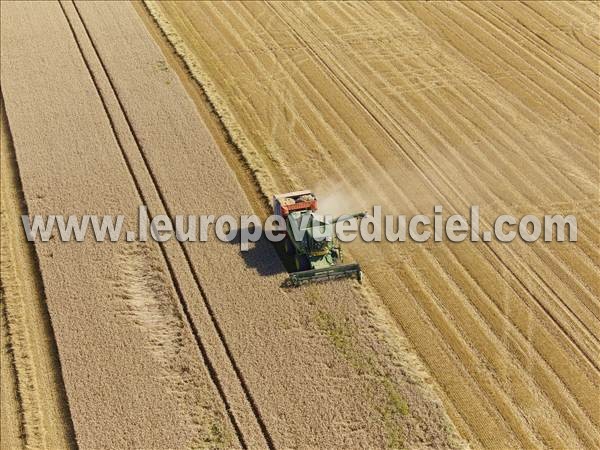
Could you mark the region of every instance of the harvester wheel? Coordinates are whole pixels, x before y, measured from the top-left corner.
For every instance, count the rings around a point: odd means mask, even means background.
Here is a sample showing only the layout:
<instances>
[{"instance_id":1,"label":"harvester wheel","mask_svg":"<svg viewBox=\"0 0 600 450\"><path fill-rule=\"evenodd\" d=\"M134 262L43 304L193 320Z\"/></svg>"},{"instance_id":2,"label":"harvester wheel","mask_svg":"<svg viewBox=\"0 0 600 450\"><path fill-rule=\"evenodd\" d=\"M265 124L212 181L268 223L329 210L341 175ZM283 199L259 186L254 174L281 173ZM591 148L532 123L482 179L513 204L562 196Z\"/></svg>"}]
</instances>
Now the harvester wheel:
<instances>
[{"instance_id":1,"label":"harvester wheel","mask_svg":"<svg viewBox=\"0 0 600 450\"><path fill-rule=\"evenodd\" d=\"M295 258L295 265L296 271L301 271L308 270L309 268L309 263L307 258L303 255L296 255Z\"/></svg>"},{"instance_id":2,"label":"harvester wheel","mask_svg":"<svg viewBox=\"0 0 600 450\"><path fill-rule=\"evenodd\" d=\"M291 243L288 237L284 241L284 249L286 254L289 255L293 254L294 252L294 247Z\"/></svg>"}]
</instances>

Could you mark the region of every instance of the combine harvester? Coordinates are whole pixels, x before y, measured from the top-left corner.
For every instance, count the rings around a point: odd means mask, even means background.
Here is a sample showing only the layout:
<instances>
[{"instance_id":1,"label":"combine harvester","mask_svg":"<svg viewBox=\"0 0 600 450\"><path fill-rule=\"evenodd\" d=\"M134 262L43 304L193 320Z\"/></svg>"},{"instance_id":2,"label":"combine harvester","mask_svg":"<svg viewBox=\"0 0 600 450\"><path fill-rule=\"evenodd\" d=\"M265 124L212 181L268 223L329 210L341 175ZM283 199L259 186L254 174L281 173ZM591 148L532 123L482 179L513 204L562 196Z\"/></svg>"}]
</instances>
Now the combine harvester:
<instances>
[{"instance_id":1,"label":"combine harvester","mask_svg":"<svg viewBox=\"0 0 600 450\"><path fill-rule=\"evenodd\" d=\"M273 196L273 205L274 213L284 218L286 223L286 236L284 243L286 254L294 259L295 272L290 273L289 282L294 286L298 286L305 282L350 277L355 276L360 283L363 274L358 263L343 264L342 250L335 233L335 224L339 221L354 218L360 219L365 216L365 212L343 215L328 222L325 217L315 213L317 209L317 197L310 191L306 190L277 195Z\"/></svg>"}]
</instances>

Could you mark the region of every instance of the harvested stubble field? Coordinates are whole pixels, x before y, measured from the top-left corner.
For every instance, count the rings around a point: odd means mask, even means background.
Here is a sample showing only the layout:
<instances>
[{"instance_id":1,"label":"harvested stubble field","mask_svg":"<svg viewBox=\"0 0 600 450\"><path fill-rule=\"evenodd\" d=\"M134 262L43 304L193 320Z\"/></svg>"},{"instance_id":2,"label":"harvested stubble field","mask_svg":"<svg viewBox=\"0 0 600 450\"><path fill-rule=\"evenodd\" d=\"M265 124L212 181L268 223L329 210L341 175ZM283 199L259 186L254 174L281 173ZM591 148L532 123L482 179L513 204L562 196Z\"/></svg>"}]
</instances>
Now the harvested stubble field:
<instances>
[{"instance_id":1,"label":"harvested stubble field","mask_svg":"<svg viewBox=\"0 0 600 450\"><path fill-rule=\"evenodd\" d=\"M253 200L240 185L201 116L200 109L172 67L172 55L162 53L147 12L126 2L51 2L2 2L1 27L3 121L2 134L2 448L37 447L125 448L270 447L459 447L464 446L426 374L378 297L349 281L287 289L282 287L287 276L271 244L260 242L245 256L237 246L212 239L205 244L149 243L60 242L55 233L48 243L27 244L17 222L19 214L123 214L133 223L139 203L147 205L151 214L240 214L252 212Z\"/></svg>"},{"instance_id":2,"label":"harvested stubble field","mask_svg":"<svg viewBox=\"0 0 600 450\"><path fill-rule=\"evenodd\" d=\"M434 204L442 204L446 214L467 214L469 205L481 205L485 225L498 214L576 214L580 226L577 244L538 243L384 244L352 243L349 251L361 262L374 295L381 299L431 374L453 423L473 447L506 448L599 448L600 305L598 299L600 284L599 107L600 7L596 2L413 3L159 2L144 3L211 103L234 145L265 195L308 187L320 194L321 206L354 210L377 204L393 214L431 213Z\"/></svg>"}]
</instances>

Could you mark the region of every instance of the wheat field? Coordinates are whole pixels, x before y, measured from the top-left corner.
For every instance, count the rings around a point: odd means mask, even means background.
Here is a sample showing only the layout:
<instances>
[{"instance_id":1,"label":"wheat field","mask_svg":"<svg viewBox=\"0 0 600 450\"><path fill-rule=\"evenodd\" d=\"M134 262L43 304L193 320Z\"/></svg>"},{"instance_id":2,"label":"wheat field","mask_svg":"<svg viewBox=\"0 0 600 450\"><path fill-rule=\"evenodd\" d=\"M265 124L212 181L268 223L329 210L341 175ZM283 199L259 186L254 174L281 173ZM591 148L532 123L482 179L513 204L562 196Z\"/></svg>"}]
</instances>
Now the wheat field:
<instances>
[{"instance_id":1,"label":"wheat field","mask_svg":"<svg viewBox=\"0 0 600 450\"><path fill-rule=\"evenodd\" d=\"M63 1L1 2L1 82L1 259L0 270L1 448L412 448L600 448L600 228L599 76L600 8L597 2L144 2ZM49 242L26 242L20 215L124 214L127 229L135 229L138 205L145 205L150 215L269 215L271 195L301 189L315 191L322 211L334 215L382 206L384 214L433 214L433 205L442 205L445 217L480 206L482 229L490 229L497 214L573 214L578 220L578 242L352 242L343 251L364 269L364 281L340 280L289 288L287 271L274 246L262 239L242 254L237 242L95 242L61 242L55 229Z\"/></svg>"}]
</instances>

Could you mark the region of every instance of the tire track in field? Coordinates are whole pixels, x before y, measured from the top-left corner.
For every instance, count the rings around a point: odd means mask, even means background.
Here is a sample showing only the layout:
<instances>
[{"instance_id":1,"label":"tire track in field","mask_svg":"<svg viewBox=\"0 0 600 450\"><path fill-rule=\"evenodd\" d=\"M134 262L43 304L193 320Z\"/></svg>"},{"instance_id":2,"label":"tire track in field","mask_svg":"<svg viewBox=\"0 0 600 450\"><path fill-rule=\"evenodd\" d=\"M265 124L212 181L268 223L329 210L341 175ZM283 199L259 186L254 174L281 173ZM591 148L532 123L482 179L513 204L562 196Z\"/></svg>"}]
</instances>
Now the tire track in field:
<instances>
[{"instance_id":1,"label":"tire track in field","mask_svg":"<svg viewBox=\"0 0 600 450\"><path fill-rule=\"evenodd\" d=\"M72 5L77 17L94 52L96 60L100 65L102 71L100 75L107 80L112 95L118 104L119 112L126 122L128 130L135 143L136 149L143 162L144 168L151 180L151 191L145 194L141 183L133 168L133 164L117 131L115 124L99 85L97 72L93 70L81 46L82 37L78 36L62 2L61 7L70 27L74 38L104 107L106 115L110 122L113 133L118 142L123 157L127 164L128 170L143 204L148 206L148 213L151 217L158 213L166 213L169 217L173 217L166 204L163 193L157 182L145 156L138 138L128 118L110 75L106 69L94 42L74 0ZM164 243L158 243L161 253L169 272L169 276L174 286L187 323L191 329L202 361L207 368L211 379L223 403L240 445L244 448L248 446L243 432L227 397L225 390L206 348L198 328L190 312L190 308L174 268L174 264L171 259ZM272 441L241 373L226 342L225 337L213 312L197 274L190 262L190 257L185 247L180 241L179 248L185 259L188 271L192 274L196 287L210 318L215 331L235 373L268 447L272 448ZM154 195L158 196L159 203L149 201ZM156 211L150 209L150 204L156 204Z\"/></svg>"},{"instance_id":2,"label":"tire track in field","mask_svg":"<svg viewBox=\"0 0 600 450\"><path fill-rule=\"evenodd\" d=\"M499 157L502 162L506 165L506 158L503 158L502 152L497 150L495 146L491 145L493 140L497 140L501 144L507 148L515 147L519 147L514 136L514 127L518 128L518 124L514 121L511 123L513 132L508 132L493 126L493 120L498 119L506 122L511 116L510 111L501 111L494 109L501 106L499 103L493 104L488 96L480 95L481 90L479 91L474 90L470 83L466 82L460 86L471 94L467 99L467 93L461 93L457 87L450 85L444 90L444 94L453 93L459 101L456 104L454 100L451 102L453 109L460 105L462 125L460 128L451 123L446 126L452 127L457 136L466 129L477 129L478 135L473 139L479 142L484 142L489 144L490 150L494 151L494 157ZM540 162L533 160L529 154L524 155L519 155L520 159L526 158L530 163L527 167L527 172L534 172L540 174L540 178L536 178L536 186L541 184L538 180L547 180L548 174L543 178L544 173L537 166ZM481 118L488 126L484 129L481 128L481 123L477 123L466 115L467 108L478 109L485 115ZM444 108L443 114L440 115L440 118L449 116L452 112L447 107L446 103L437 99L429 100L429 104L432 109ZM494 77L481 72L476 68L469 65L467 61L463 61L465 66L475 72L488 81L488 88L495 79ZM544 185L544 191L546 196L556 199L564 195L559 188L548 192ZM446 141L431 127L431 132L435 134L441 141L443 145L450 149L455 148L456 144L454 141L451 145ZM447 71L447 76L452 77L463 78L463 70L456 73ZM386 10L381 14L393 15L394 11L390 10ZM488 119L487 116L491 110L496 117ZM573 182L570 182L568 187L579 189ZM424 61L425 64L435 65L435 61ZM527 144L521 137L520 141L522 146L526 146ZM461 60L461 56L454 54L453 58ZM591 163L597 166L597 161L593 160L587 160ZM444 120L436 120L436 124L442 124ZM573 152L578 153L579 149L572 147ZM487 102L488 108L480 107ZM378 19L383 20L385 16L380 15ZM402 61L396 61L396 65L400 65ZM390 7L385 4L378 7ZM423 120L424 123L427 127L428 121ZM555 169L554 175L560 175ZM583 191L578 191L579 195L583 195ZM488 151L487 146L481 150ZM477 170L477 167L472 167L471 170ZM558 183L563 181L559 176ZM495 134L501 136L494 139ZM505 183L511 181L504 178ZM402 17L406 16L406 13L402 13ZM397 98L398 103L403 100ZM474 100L479 102L473 105ZM570 145L567 141L564 145ZM393 67L390 62L389 67ZM461 112L464 108L465 112ZM511 141L514 145L510 145ZM521 163L521 171L523 167ZM535 191L539 192L539 188Z\"/></svg>"},{"instance_id":3,"label":"tire track in field","mask_svg":"<svg viewBox=\"0 0 600 450\"><path fill-rule=\"evenodd\" d=\"M446 146L447 147L451 147L448 142L444 142L442 137L440 137L441 141L442 141L442 145ZM448 87L448 90L451 90L452 88L453 87ZM439 136L439 134L436 135Z\"/></svg>"}]
</instances>

